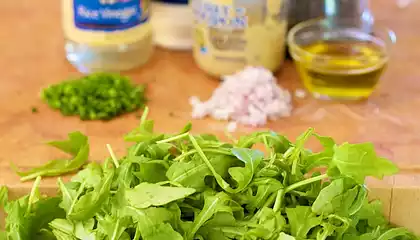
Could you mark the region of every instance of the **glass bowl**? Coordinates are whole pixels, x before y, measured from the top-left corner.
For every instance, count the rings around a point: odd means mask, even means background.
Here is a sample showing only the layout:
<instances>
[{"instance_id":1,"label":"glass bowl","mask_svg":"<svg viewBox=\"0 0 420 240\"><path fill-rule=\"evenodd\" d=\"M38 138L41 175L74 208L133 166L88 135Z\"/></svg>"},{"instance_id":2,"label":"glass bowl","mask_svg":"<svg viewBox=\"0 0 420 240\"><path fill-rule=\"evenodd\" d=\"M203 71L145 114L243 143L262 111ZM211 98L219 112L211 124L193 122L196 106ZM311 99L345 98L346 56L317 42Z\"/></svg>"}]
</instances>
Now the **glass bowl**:
<instances>
[{"instance_id":1,"label":"glass bowl","mask_svg":"<svg viewBox=\"0 0 420 240\"><path fill-rule=\"evenodd\" d=\"M379 80L387 66L391 47L396 40L395 34L389 29L368 22L356 21L352 19L326 20L328 19L315 19L300 23L292 28L288 35L288 42L290 54L295 62L301 79L304 85L314 97L322 99L335 99L356 100L366 98L370 96L378 84Z\"/></svg>"}]
</instances>

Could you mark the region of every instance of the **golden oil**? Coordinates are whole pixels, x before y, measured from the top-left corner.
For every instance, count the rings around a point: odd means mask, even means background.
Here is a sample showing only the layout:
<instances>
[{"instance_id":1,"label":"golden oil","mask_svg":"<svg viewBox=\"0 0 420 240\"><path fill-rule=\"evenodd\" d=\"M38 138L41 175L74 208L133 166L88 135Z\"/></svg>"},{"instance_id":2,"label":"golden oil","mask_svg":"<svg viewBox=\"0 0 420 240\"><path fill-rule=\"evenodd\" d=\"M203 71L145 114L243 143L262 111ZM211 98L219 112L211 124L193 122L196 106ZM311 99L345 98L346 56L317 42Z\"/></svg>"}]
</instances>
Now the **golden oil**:
<instances>
[{"instance_id":1,"label":"golden oil","mask_svg":"<svg viewBox=\"0 0 420 240\"><path fill-rule=\"evenodd\" d=\"M321 98L346 99L356 99L367 98L374 90L387 64L388 57L386 53L385 44L379 41L363 41L352 39L354 40L336 40L332 41L324 40L313 43L302 47L304 53L296 63L298 70L306 88L315 96Z\"/></svg>"}]
</instances>

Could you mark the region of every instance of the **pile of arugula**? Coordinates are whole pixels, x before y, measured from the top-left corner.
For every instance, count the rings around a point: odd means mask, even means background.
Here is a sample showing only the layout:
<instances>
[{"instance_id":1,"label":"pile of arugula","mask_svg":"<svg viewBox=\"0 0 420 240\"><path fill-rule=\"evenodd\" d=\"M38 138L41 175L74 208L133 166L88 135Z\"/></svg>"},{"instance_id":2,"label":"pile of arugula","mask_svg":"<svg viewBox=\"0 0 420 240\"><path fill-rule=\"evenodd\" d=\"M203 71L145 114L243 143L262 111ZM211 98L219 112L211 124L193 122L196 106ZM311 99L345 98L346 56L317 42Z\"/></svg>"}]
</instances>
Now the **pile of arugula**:
<instances>
[{"instance_id":1,"label":"pile of arugula","mask_svg":"<svg viewBox=\"0 0 420 240\"><path fill-rule=\"evenodd\" d=\"M42 197L38 189L42 174L37 174L31 193L17 200L8 202L6 187L0 188L0 206L4 204L7 215L5 232L0 232L0 239L15 240L55 239L60 240L139 240L215 240L232 239L255 240L259 239L276 240L308 239L321 240L332 239L355 240L387 240L394 239L409 240L418 238L405 229L391 227L382 214L382 207L379 201L368 202L364 181L367 176L379 178L396 173L398 169L392 162L376 155L371 143L337 145L331 138L317 135L311 128L304 133L293 143L286 138L273 132L258 132L241 138L233 143L222 142L212 135L190 135L191 125L187 125L179 134L173 135L160 134L153 131L153 121L147 119L147 109L139 127L125 136L125 140L134 142L124 157L117 158L109 145L110 157L101 165L94 162L90 163L67 183L58 178L60 194L56 197ZM320 152L312 152L304 148L304 144L311 137L317 138L325 149ZM263 144L267 150L267 154L251 148L257 144ZM79 156L81 145L66 150ZM321 172L316 169L327 169Z\"/></svg>"}]
</instances>

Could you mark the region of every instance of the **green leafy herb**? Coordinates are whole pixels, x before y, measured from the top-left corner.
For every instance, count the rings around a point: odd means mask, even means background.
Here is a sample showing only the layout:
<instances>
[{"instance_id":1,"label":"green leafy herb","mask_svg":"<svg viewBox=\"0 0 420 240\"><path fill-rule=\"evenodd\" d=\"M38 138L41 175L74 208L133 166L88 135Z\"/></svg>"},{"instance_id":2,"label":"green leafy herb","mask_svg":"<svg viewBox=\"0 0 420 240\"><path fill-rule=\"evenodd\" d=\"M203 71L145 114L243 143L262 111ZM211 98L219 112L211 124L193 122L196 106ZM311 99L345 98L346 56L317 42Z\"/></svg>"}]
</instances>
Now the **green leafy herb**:
<instances>
[{"instance_id":1,"label":"green leafy herb","mask_svg":"<svg viewBox=\"0 0 420 240\"><path fill-rule=\"evenodd\" d=\"M5 186L0 186L0 209L2 209L4 207L8 200L8 188Z\"/></svg>"},{"instance_id":2,"label":"green leafy herb","mask_svg":"<svg viewBox=\"0 0 420 240\"><path fill-rule=\"evenodd\" d=\"M73 159L67 160L52 160L41 166L33 168L29 170L25 171L19 171L13 164L12 166L16 173L21 177L21 181L27 181L35 178L39 176L57 176L76 171L82 167L87 161L89 156L89 147L88 138L80 132L73 132L69 134L69 140L61 141L52 141L48 143L48 144L61 150L71 155L72 155Z\"/></svg>"},{"instance_id":3,"label":"green leafy herb","mask_svg":"<svg viewBox=\"0 0 420 240\"><path fill-rule=\"evenodd\" d=\"M42 197L38 189L41 176L59 175L68 171L77 169L86 162L88 151L87 138L79 133L71 133L67 141L54 141L49 144L73 156L73 160L55 160L41 167L25 172L18 172L24 179L36 178L30 194L14 201L7 201L7 188L0 187L0 205L5 205L6 219L6 232L0 232L0 240L152 240L359 240L420 240L408 230L391 226L383 214L380 201L368 201L367 195L368 191L364 183L366 177L382 178L397 172L396 166L390 161L377 156L371 144L337 144L330 137L320 136L310 129L299 136L295 143L274 132L258 132L241 138L233 143L222 142L212 135L192 135L190 123L176 134L156 133L153 129L153 121L147 119L148 111L146 107L139 126L123 138L132 143L125 156L118 158L107 144L111 156L102 163L91 162L68 182L58 179L59 194L54 197ZM319 153L305 149L305 144L313 136L324 148ZM266 153L252 148L256 144L264 144ZM326 171L315 171L319 168Z\"/></svg>"},{"instance_id":4,"label":"green leafy herb","mask_svg":"<svg viewBox=\"0 0 420 240\"><path fill-rule=\"evenodd\" d=\"M145 99L145 86L141 85L135 86L129 78L116 74L100 73L96 73L76 79L65 81L50 86L42 90L41 97L51 108L60 110L63 115L78 115L83 120L108 120L125 113L136 111L144 105Z\"/></svg>"},{"instance_id":5,"label":"green leafy herb","mask_svg":"<svg viewBox=\"0 0 420 240\"><path fill-rule=\"evenodd\" d=\"M34 184L30 194L19 199L7 203L5 209L7 214L6 221L6 239L9 240L34 239L43 239L39 236L45 236L45 232L50 231L47 224L56 218L61 218L65 216L64 210L59 207L60 197L42 198L39 194L39 189L40 177L38 177Z\"/></svg>"},{"instance_id":6,"label":"green leafy herb","mask_svg":"<svg viewBox=\"0 0 420 240\"><path fill-rule=\"evenodd\" d=\"M138 185L133 189L126 190L126 199L129 205L139 209L146 208L153 206L160 206L165 205L173 201L184 198L194 193L195 189L188 188L172 187L161 186L144 182Z\"/></svg>"},{"instance_id":7,"label":"green leafy herb","mask_svg":"<svg viewBox=\"0 0 420 240\"><path fill-rule=\"evenodd\" d=\"M398 168L390 161L384 158L378 157L375 152L373 144L369 143L355 144L344 143L343 145L335 147L334 154L332 161L332 165L337 167L342 175L350 177L362 184L367 176L372 176L381 179L385 176L396 174L398 172Z\"/></svg>"}]
</instances>

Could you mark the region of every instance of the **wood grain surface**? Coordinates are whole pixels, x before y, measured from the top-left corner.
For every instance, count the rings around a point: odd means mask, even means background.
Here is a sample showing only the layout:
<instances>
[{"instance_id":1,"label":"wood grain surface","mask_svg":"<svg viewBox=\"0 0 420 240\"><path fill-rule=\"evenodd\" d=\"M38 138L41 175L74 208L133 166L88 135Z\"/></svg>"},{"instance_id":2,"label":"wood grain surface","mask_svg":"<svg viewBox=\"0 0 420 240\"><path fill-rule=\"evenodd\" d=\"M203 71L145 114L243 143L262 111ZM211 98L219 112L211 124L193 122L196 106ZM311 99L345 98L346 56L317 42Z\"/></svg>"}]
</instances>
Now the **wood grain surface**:
<instances>
[{"instance_id":1,"label":"wood grain surface","mask_svg":"<svg viewBox=\"0 0 420 240\"><path fill-rule=\"evenodd\" d=\"M20 183L15 175L9 169L10 161L21 167L34 166L61 155L43 144L45 140L65 138L69 131L79 130L90 136L91 148L91 158L100 160L107 156L105 144L110 143L117 154L123 154L126 145L122 140L121 136L137 125L138 120L133 113L109 122L83 122L75 117L63 117L57 112L51 110L39 100L39 90L49 84L80 75L65 59L63 34L61 29L59 0L34 1L30 0L16 0L14 1L0 1L0 100L0 185L5 184L14 189L27 189L31 183ZM351 142L372 141L377 147L379 153L394 160L405 171L420 171L419 147L420 143L420 32L420 2L416 2L407 9L399 9L392 1L372 0L372 5L377 22L394 30L399 40L393 49L390 65L379 88L368 101L353 103L327 102L319 101L310 98L294 100L295 109L292 117L268 123L267 128L283 133L293 139L300 133L309 127L315 127L319 133L333 136L339 142L347 141ZM150 117L156 121L157 131L172 132L178 131L187 121L192 121L195 132L211 132L222 136L227 122L209 120L191 120L190 115L191 110L187 99L194 94L205 100L217 86L219 82L203 73L194 63L190 52L179 52L157 49L148 65L126 73L138 83L147 83L150 112ZM278 83L292 91L302 87L292 63L287 61L278 75ZM256 129L240 127L236 135L252 132ZM42 186L55 187L55 180L44 181ZM40 111L35 114L31 112L31 107L37 107Z\"/></svg>"}]
</instances>

